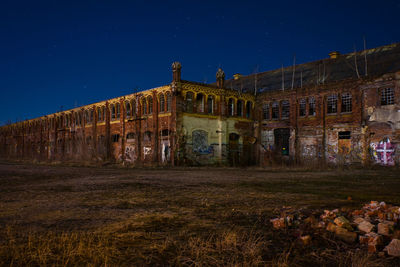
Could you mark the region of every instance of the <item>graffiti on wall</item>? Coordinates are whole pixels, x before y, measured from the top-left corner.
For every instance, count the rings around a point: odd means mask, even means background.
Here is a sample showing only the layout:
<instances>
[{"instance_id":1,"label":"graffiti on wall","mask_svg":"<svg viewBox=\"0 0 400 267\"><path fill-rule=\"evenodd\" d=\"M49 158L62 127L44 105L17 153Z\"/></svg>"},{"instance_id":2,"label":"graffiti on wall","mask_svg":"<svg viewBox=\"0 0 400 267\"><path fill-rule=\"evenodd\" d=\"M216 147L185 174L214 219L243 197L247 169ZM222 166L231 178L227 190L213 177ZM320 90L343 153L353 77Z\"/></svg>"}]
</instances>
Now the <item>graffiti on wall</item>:
<instances>
[{"instance_id":1,"label":"graffiti on wall","mask_svg":"<svg viewBox=\"0 0 400 267\"><path fill-rule=\"evenodd\" d=\"M135 161L136 160L136 156L135 147L133 146L128 145L127 147L126 145L125 152L125 159L126 161L131 163Z\"/></svg>"},{"instance_id":2,"label":"graffiti on wall","mask_svg":"<svg viewBox=\"0 0 400 267\"><path fill-rule=\"evenodd\" d=\"M200 130L196 130L192 132L193 151L194 152L200 154L209 154L213 153L213 149L211 145L210 147L208 144L208 134L206 131Z\"/></svg>"},{"instance_id":3,"label":"graffiti on wall","mask_svg":"<svg viewBox=\"0 0 400 267\"><path fill-rule=\"evenodd\" d=\"M162 141L161 151L162 161L164 163L169 161L170 159L170 145L169 141Z\"/></svg>"},{"instance_id":4,"label":"graffiti on wall","mask_svg":"<svg viewBox=\"0 0 400 267\"><path fill-rule=\"evenodd\" d=\"M395 150L395 146L391 143L389 138L385 138L378 143L371 143L370 146L371 154L376 163L380 164L381 165L394 166L395 164L394 160Z\"/></svg>"}]
</instances>

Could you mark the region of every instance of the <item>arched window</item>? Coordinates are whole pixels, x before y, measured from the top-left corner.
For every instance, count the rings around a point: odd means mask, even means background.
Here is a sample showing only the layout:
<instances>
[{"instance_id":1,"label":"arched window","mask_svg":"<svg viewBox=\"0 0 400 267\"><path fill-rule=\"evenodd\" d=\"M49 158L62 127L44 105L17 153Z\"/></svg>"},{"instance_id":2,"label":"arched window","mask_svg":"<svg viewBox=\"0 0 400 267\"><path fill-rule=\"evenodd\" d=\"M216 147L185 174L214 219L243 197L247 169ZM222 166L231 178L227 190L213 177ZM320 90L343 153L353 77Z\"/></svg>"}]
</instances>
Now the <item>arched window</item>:
<instances>
[{"instance_id":1,"label":"arched window","mask_svg":"<svg viewBox=\"0 0 400 267\"><path fill-rule=\"evenodd\" d=\"M99 106L97 109L97 119L98 121L102 121L103 120L102 115L101 109Z\"/></svg>"},{"instance_id":2,"label":"arched window","mask_svg":"<svg viewBox=\"0 0 400 267\"><path fill-rule=\"evenodd\" d=\"M246 104L246 118L250 118L251 117L252 103L253 102L248 101Z\"/></svg>"},{"instance_id":3,"label":"arched window","mask_svg":"<svg viewBox=\"0 0 400 267\"><path fill-rule=\"evenodd\" d=\"M152 114L153 102L153 100L151 96L148 96L147 101L148 99L148 114Z\"/></svg>"},{"instance_id":4,"label":"arched window","mask_svg":"<svg viewBox=\"0 0 400 267\"><path fill-rule=\"evenodd\" d=\"M159 99L160 105L159 103L160 107L160 108L159 112L164 112L165 110L165 99L164 94L160 94Z\"/></svg>"},{"instance_id":5,"label":"arched window","mask_svg":"<svg viewBox=\"0 0 400 267\"><path fill-rule=\"evenodd\" d=\"M243 116L243 100L238 100L237 103L237 116Z\"/></svg>"},{"instance_id":6,"label":"arched window","mask_svg":"<svg viewBox=\"0 0 400 267\"><path fill-rule=\"evenodd\" d=\"M167 112L170 112L171 110L172 100L172 96L170 92L168 92L167 95Z\"/></svg>"},{"instance_id":7,"label":"arched window","mask_svg":"<svg viewBox=\"0 0 400 267\"><path fill-rule=\"evenodd\" d=\"M135 116L137 112L136 109L136 100L134 99L131 100L132 115L133 116Z\"/></svg>"},{"instance_id":8,"label":"arched window","mask_svg":"<svg viewBox=\"0 0 400 267\"><path fill-rule=\"evenodd\" d=\"M146 98L142 98L142 114L145 115L147 114L147 103Z\"/></svg>"},{"instance_id":9,"label":"arched window","mask_svg":"<svg viewBox=\"0 0 400 267\"><path fill-rule=\"evenodd\" d=\"M126 117L129 118L131 115L131 105L129 101L126 101L125 104L126 113Z\"/></svg>"},{"instance_id":10,"label":"arched window","mask_svg":"<svg viewBox=\"0 0 400 267\"><path fill-rule=\"evenodd\" d=\"M186 110L187 112L192 113L193 111L193 93L191 92L187 92L186 97Z\"/></svg>"},{"instance_id":11,"label":"arched window","mask_svg":"<svg viewBox=\"0 0 400 267\"><path fill-rule=\"evenodd\" d=\"M228 101L228 116L234 116L234 99L230 98Z\"/></svg>"},{"instance_id":12,"label":"arched window","mask_svg":"<svg viewBox=\"0 0 400 267\"><path fill-rule=\"evenodd\" d=\"M118 103L114 106L116 106L116 118L120 118L120 104Z\"/></svg>"},{"instance_id":13,"label":"arched window","mask_svg":"<svg viewBox=\"0 0 400 267\"><path fill-rule=\"evenodd\" d=\"M199 93L196 98L196 102L197 112L199 113L203 113L204 111L204 95L200 93Z\"/></svg>"},{"instance_id":14,"label":"arched window","mask_svg":"<svg viewBox=\"0 0 400 267\"><path fill-rule=\"evenodd\" d=\"M135 134L131 132L127 134L126 139L129 140L135 139Z\"/></svg>"},{"instance_id":15,"label":"arched window","mask_svg":"<svg viewBox=\"0 0 400 267\"><path fill-rule=\"evenodd\" d=\"M115 120L116 116L116 109L114 104L111 104L110 108L111 112L111 119L114 120Z\"/></svg>"},{"instance_id":16,"label":"arched window","mask_svg":"<svg viewBox=\"0 0 400 267\"><path fill-rule=\"evenodd\" d=\"M207 98L207 104L208 114L213 114L214 112L214 97L211 95L210 94Z\"/></svg>"},{"instance_id":17,"label":"arched window","mask_svg":"<svg viewBox=\"0 0 400 267\"><path fill-rule=\"evenodd\" d=\"M89 110L85 110L85 120L86 124L88 124L92 121L90 121L90 117Z\"/></svg>"}]
</instances>

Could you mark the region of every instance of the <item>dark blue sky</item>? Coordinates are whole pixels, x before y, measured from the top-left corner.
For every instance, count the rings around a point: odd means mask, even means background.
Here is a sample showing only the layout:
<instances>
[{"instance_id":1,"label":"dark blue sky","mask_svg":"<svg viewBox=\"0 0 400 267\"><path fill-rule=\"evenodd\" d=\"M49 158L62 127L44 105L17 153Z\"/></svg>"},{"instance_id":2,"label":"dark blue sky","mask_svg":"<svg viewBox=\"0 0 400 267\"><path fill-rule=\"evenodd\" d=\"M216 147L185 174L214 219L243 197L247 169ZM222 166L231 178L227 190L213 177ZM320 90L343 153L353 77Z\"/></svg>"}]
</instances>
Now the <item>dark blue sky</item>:
<instances>
[{"instance_id":1,"label":"dark blue sky","mask_svg":"<svg viewBox=\"0 0 400 267\"><path fill-rule=\"evenodd\" d=\"M182 63L182 79L206 82L215 82L215 71L222 66L228 79L235 73L249 74L256 70L263 71L279 68L281 64L291 65L295 53L298 64L326 57L330 51L352 52L355 44L358 50L363 48L363 35L367 38L367 49L400 41L400 2L392 0L382 1L330 1L324 2L286 1L185 1L180 2L164 1L56 1L33 1L3 0L0 4L0 88L1 95L0 123L36 117L65 109L131 93L136 88L143 90L167 84L171 81L171 63L176 60Z\"/></svg>"}]
</instances>

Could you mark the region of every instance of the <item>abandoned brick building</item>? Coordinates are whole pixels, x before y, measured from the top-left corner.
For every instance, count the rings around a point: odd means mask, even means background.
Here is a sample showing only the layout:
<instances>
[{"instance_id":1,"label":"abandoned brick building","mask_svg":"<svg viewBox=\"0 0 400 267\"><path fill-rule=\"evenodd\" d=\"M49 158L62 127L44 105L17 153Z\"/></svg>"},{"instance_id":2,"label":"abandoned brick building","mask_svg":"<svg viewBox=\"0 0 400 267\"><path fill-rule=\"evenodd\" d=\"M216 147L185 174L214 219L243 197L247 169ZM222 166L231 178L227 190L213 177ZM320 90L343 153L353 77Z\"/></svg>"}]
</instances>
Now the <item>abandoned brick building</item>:
<instances>
[{"instance_id":1,"label":"abandoned brick building","mask_svg":"<svg viewBox=\"0 0 400 267\"><path fill-rule=\"evenodd\" d=\"M266 166L278 162L350 164L367 164L396 165L400 163L400 129L400 43L343 55L337 52L330 53L328 58L312 62L245 76L236 73L233 79L225 80L225 73L220 68L216 75L216 83L208 84L181 80L181 63L172 63L173 78L171 83L163 86L9 125L0 128L0 156L4 158L24 158L40 160L71 161L81 160L96 161L113 161L135 165L198 165L213 164Z\"/></svg>"}]
</instances>

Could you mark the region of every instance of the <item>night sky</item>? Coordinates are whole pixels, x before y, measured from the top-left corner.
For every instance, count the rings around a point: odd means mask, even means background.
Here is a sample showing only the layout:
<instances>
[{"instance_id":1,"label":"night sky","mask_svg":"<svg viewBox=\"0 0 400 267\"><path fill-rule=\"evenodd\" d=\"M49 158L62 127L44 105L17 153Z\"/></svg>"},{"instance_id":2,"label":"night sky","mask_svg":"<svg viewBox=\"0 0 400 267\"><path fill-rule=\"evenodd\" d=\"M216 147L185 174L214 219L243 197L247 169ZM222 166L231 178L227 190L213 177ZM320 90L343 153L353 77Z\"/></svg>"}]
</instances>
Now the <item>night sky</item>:
<instances>
[{"instance_id":1,"label":"night sky","mask_svg":"<svg viewBox=\"0 0 400 267\"><path fill-rule=\"evenodd\" d=\"M367 49L400 41L400 1L336 1L308 3L304 1L178 1L145 1L35 1L1 0L0 5L0 90L1 94L0 125L9 121L24 120L131 93L135 90L149 89L170 83L172 77L171 64L174 60L182 62L182 79L209 83L214 82L217 68L222 66L228 79L235 73L249 74L258 71L265 71L291 65L295 54L297 64L327 57L329 52L336 50L345 53L363 49L363 35L366 39Z\"/></svg>"}]
</instances>

